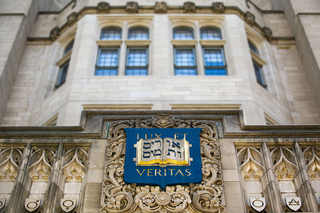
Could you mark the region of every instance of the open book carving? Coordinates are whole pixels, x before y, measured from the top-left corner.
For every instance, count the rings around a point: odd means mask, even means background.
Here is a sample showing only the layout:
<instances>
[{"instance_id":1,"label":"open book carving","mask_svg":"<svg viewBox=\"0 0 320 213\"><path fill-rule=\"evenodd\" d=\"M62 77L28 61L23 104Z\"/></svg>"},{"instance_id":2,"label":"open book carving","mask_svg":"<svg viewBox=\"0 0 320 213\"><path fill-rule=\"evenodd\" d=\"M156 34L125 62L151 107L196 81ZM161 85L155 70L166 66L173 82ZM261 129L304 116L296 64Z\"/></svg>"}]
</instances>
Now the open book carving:
<instances>
[{"instance_id":1,"label":"open book carving","mask_svg":"<svg viewBox=\"0 0 320 213\"><path fill-rule=\"evenodd\" d=\"M136 149L136 157L134 160L137 166L153 166L158 165L163 166L180 165L180 166L184 165L188 166L192 160L192 158L190 158L190 154L189 149L191 146L186 139L175 139L167 137L163 139L159 137L152 139L140 139L134 146Z\"/></svg>"}]
</instances>

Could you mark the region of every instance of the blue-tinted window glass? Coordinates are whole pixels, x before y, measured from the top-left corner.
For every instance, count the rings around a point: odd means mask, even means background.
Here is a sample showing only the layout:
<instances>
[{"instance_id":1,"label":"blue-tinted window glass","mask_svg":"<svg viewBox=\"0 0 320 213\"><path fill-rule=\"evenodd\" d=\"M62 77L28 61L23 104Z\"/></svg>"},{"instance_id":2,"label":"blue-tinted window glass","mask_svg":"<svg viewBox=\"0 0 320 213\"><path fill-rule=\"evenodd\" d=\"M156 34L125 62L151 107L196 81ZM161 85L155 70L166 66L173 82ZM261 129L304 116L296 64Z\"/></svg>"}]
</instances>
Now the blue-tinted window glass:
<instances>
[{"instance_id":1,"label":"blue-tinted window glass","mask_svg":"<svg viewBox=\"0 0 320 213\"><path fill-rule=\"evenodd\" d=\"M101 49L100 52L99 58L97 66L105 67L118 66L118 50L116 49Z\"/></svg>"},{"instance_id":2,"label":"blue-tinted window glass","mask_svg":"<svg viewBox=\"0 0 320 213\"><path fill-rule=\"evenodd\" d=\"M179 69L175 69L175 75L197 75L196 69L181 69L177 68Z\"/></svg>"},{"instance_id":3,"label":"blue-tinted window glass","mask_svg":"<svg viewBox=\"0 0 320 213\"><path fill-rule=\"evenodd\" d=\"M101 38L99 39L104 40L120 40L121 38L121 30L119 29L111 28L107 29L109 28L105 29L103 29L101 33Z\"/></svg>"},{"instance_id":4,"label":"blue-tinted window glass","mask_svg":"<svg viewBox=\"0 0 320 213\"><path fill-rule=\"evenodd\" d=\"M129 49L128 56L127 66L146 66L147 64L147 53L146 55L147 50L145 49Z\"/></svg>"},{"instance_id":5,"label":"blue-tinted window glass","mask_svg":"<svg viewBox=\"0 0 320 213\"><path fill-rule=\"evenodd\" d=\"M146 29L139 28L137 29L133 29L129 30L129 35L128 39L131 40L147 40L148 38L148 30Z\"/></svg>"},{"instance_id":6,"label":"blue-tinted window glass","mask_svg":"<svg viewBox=\"0 0 320 213\"><path fill-rule=\"evenodd\" d=\"M117 69L102 69L98 68L97 70L96 68L96 72L95 75L98 76L116 76L117 74Z\"/></svg>"},{"instance_id":7,"label":"blue-tinted window glass","mask_svg":"<svg viewBox=\"0 0 320 213\"><path fill-rule=\"evenodd\" d=\"M210 69L205 69L205 74L208 75L226 75L227 73L226 74L226 69L222 69L216 68L218 69L208 68Z\"/></svg>"},{"instance_id":8,"label":"blue-tinted window glass","mask_svg":"<svg viewBox=\"0 0 320 213\"><path fill-rule=\"evenodd\" d=\"M221 49L205 49L204 52L205 62L205 66L223 66L225 65Z\"/></svg>"},{"instance_id":9,"label":"blue-tinted window glass","mask_svg":"<svg viewBox=\"0 0 320 213\"><path fill-rule=\"evenodd\" d=\"M248 40L248 42L250 50L251 50L258 55L259 55L258 49L256 47L253 43Z\"/></svg>"},{"instance_id":10,"label":"blue-tinted window glass","mask_svg":"<svg viewBox=\"0 0 320 213\"><path fill-rule=\"evenodd\" d=\"M64 51L64 54L66 54L70 51L72 50L74 44L74 40L68 44Z\"/></svg>"},{"instance_id":11,"label":"blue-tinted window glass","mask_svg":"<svg viewBox=\"0 0 320 213\"><path fill-rule=\"evenodd\" d=\"M193 49L176 49L176 66L195 66L195 60L194 56Z\"/></svg>"},{"instance_id":12,"label":"blue-tinted window glass","mask_svg":"<svg viewBox=\"0 0 320 213\"><path fill-rule=\"evenodd\" d=\"M58 81L56 85L56 88L60 86L65 83L66 78L68 70L69 64L69 62L67 62L67 63L63 65L60 69L60 71Z\"/></svg>"},{"instance_id":13,"label":"blue-tinted window glass","mask_svg":"<svg viewBox=\"0 0 320 213\"><path fill-rule=\"evenodd\" d=\"M179 29L175 29L174 32L173 39L176 40L190 40L194 39L193 34L193 33L192 29L184 28L177 28Z\"/></svg>"},{"instance_id":14,"label":"blue-tinted window glass","mask_svg":"<svg viewBox=\"0 0 320 213\"><path fill-rule=\"evenodd\" d=\"M143 76L147 75L147 69L127 69L126 71L126 75L133 76Z\"/></svg>"},{"instance_id":15,"label":"blue-tinted window glass","mask_svg":"<svg viewBox=\"0 0 320 213\"><path fill-rule=\"evenodd\" d=\"M213 28L207 28L202 30L201 31L201 39L204 40L220 40L221 38L221 34L219 29Z\"/></svg>"},{"instance_id":16,"label":"blue-tinted window glass","mask_svg":"<svg viewBox=\"0 0 320 213\"><path fill-rule=\"evenodd\" d=\"M261 70L261 67L255 63L253 63L256 77L258 83L265 87L267 85L265 85Z\"/></svg>"}]
</instances>

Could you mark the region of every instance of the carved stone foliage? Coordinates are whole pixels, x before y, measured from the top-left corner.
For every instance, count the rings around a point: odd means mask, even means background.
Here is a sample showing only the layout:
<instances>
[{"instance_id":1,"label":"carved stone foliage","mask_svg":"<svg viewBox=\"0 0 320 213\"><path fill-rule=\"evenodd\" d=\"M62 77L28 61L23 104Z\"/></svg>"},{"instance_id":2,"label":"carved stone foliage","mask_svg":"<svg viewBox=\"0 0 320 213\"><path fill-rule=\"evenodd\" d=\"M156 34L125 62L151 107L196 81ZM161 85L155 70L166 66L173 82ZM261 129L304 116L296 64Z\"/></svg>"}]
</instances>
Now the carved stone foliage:
<instances>
[{"instance_id":1,"label":"carved stone foliage","mask_svg":"<svg viewBox=\"0 0 320 213\"><path fill-rule=\"evenodd\" d=\"M72 26L75 22L76 23L78 16L79 15L75 12L71 13L67 18L67 24L68 26Z\"/></svg>"},{"instance_id":2,"label":"carved stone foliage","mask_svg":"<svg viewBox=\"0 0 320 213\"><path fill-rule=\"evenodd\" d=\"M251 26L253 26L255 23L255 18L254 14L253 14L248 11L245 13L245 22Z\"/></svg>"},{"instance_id":3,"label":"carved stone foliage","mask_svg":"<svg viewBox=\"0 0 320 213\"><path fill-rule=\"evenodd\" d=\"M320 148L316 147L309 147L304 150L304 158L306 162L309 176L313 179L314 178L320 178Z\"/></svg>"},{"instance_id":4,"label":"carved stone foliage","mask_svg":"<svg viewBox=\"0 0 320 213\"><path fill-rule=\"evenodd\" d=\"M97 12L100 13L106 13L108 12L110 8L110 4L106 2L100 2L99 4L98 2L97 8Z\"/></svg>"},{"instance_id":5,"label":"carved stone foliage","mask_svg":"<svg viewBox=\"0 0 320 213\"><path fill-rule=\"evenodd\" d=\"M63 175L66 181L82 181L82 180L85 175L85 170L88 157L87 153L84 149L80 148L74 148L69 150L68 150L63 157L63 165L62 169Z\"/></svg>"},{"instance_id":6,"label":"carved stone foliage","mask_svg":"<svg viewBox=\"0 0 320 213\"><path fill-rule=\"evenodd\" d=\"M295 155L290 149L283 147L280 147L273 149L271 153L271 157L273 161L273 166L274 172L278 180L294 180L292 179L296 176L298 169L296 163Z\"/></svg>"},{"instance_id":7,"label":"carved stone foliage","mask_svg":"<svg viewBox=\"0 0 320 213\"><path fill-rule=\"evenodd\" d=\"M223 13L225 12L225 8L224 3L220 2L214 2L216 3L212 3L212 9L213 13Z\"/></svg>"},{"instance_id":8,"label":"carved stone foliage","mask_svg":"<svg viewBox=\"0 0 320 213\"><path fill-rule=\"evenodd\" d=\"M60 36L60 28L58 27L53 28L50 32L50 38L53 42L54 41Z\"/></svg>"},{"instance_id":9,"label":"carved stone foliage","mask_svg":"<svg viewBox=\"0 0 320 213\"><path fill-rule=\"evenodd\" d=\"M139 11L139 7L138 2L127 2L126 7L126 12L129 13L138 13Z\"/></svg>"},{"instance_id":10,"label":"carved stone foliage","mask_svg":"<svg viewBox=\"0 0 320 213\"><path fill-rule=\"evenodd\" d=\"M46 148L42 148L36 150L32 153L29 165L28 173L29 177L33 180L39 180L48 181L52 173L52 165L54 161L55 156L55 152L53 150Z\"/></svg>"},{"instance_id":11,"label":"carved stone foliage","mask_svg":"<svg viewBox=\"0 0 320 213\"><path fill-rule=\"evenodd\" d=\"M272 38L272 34L273 34L271 29L268 27L264 26L262 30L262 33L270 42Z\"/></svg>"},{"instance_id":12,"label":"carved stone foliage","mask_svg":"<svg viewBox=\"0 0 320 213\"><path fill-rule=\"evenodd\" d=\"M22 153L19 149L15 148L9 148L2 150L0 148L0 181L2 180L11 181L9 180L14 181L18 174L19 166L19 165L21 162Z\"/></svg>"},{"instance_id":13,"label":"carved stone foliage","mask_svg":"<svg viewBox=\"0 0 320 213\"><path fill-rule=\"evenodd\" d=\"M155 13L167 13L167 3L165 2L156 2L155 5Z\"/></svg>"},{"instance_id":14,"label":"carved stone foliage","mask_svg":"<svg viewBox=\"0 0 320 213\"><path fill-rule=\"evenodd\" d=\"M108 136L105 171L103 184L102 213L111 212L163 212L183 212L187 209L192 209L198 212L225 212L225 207L222 200L223 188L223 184L221 178L221 172L220 153L216 125L213 121L199 120L181 120L168 115L155 116L150 119L144 119L115 121L111 122L110 128L108 132ZM124 171L125 150L126 136L123 128L202 128L200 135L200 140L202 163L202 171L203 181L199 184L191 184L188 186L181 186L179 185L167 187L162 191L159 187L141 186L137 186L134 184L126 184L123 179Z\"/></svg>"},{"instance_id":15,"label":"carved stone foliage","mask_svg":"<svg viewBox=\"0 0 320 213\"><path fill-rule=\"evenodd\" d=\"M184 13L189 13L187 12L196 13L196 6L194 2L185 2L183 5L183 9Z\"/></svg>"},{"instance_id":16,"label":"carved stone foliage","mask_svg":"<svg viewBox=\"0 0 320 213\"><path fill-rule=\"evenodd\" d=\"M263 175L265 170L264 170L262 157L261 153L257 149L249 147L245 147L247 148L243 148L238 152L238 156L240 172L244 180L251 179L255 179L260 180L260 179Z\"/></svg>"}]
</instances>

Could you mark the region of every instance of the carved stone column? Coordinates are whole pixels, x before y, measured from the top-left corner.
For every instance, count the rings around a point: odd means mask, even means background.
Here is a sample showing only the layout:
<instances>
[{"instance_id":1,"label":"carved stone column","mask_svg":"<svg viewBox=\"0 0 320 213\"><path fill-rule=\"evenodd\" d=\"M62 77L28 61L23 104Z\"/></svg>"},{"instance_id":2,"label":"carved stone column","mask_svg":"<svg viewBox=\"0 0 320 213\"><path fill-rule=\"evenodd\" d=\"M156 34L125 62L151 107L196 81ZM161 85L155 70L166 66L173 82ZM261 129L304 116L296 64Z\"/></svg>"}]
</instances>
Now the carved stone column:
<instances>
[{"instance_id":1,"label":"carved stone column","mask_svg":"<svg viewBox=\"0 0 320 213\"><path fill-rule=\"evenodd\" d=\"M318 211L317 204L314 192L313 193L312 187L310 182L308 173L307 172L306 165L305 163L303 154L298 142L295 142L294 149L295 147L295 152L297 157L299 169L299 172L301 176L302 181L302 185L301 186L304 191L306 202L307 207L310 212L314 212Z\"/></svg>"},{"instance_id":2,"label":"carved stone column","mask_svg":"<svg viewBox=\"0 0 320 213\"><path fill-rule=\"evenodd\" d=\"M281 206L282 206L280 199L279 191L278 190L276 186L276 180L273 171L273 164L272 166L270 151L265 141L262 145L262 150L264 158L266 171L267 175L268 183L267 189L268 189L271 205L271 212L278 213L282 212Z\"/></svg>"},{"instance_id":3,"label":"carved stone column","mask_svg":"<svg viewBox=\"0 0 320 213\"><path fill-rule=\"evenodd\" d=\"M55 212L55 209L58 197L62 197L61 196L61 192L59 188L59 181L61 177L60 169L61 167L61 160L63 152L63 147L62 143L60 143L57 150L56 155L56 157L53 166L53 172L51 176L51 179L50 184L48 190L46 194L46 203L44 209L44 213L51 213Z\"/></svg>"},{"instance_id":4,"label":"carved stone column","mask_svg":"<svg viewBox=\"0 0 320 213\"><path fill-rule=\"evenodd\" d=\"M25 198L28 194L28 192L25 187L25 181L27 176L26 172L31 152L31 145L28 143L24 149L20 168L15 184L14 189L12 190L9 204L8 213L14 213L21 212L25 211L23 206L22 203L23 198Z\"/></svg>"}]
</instances>

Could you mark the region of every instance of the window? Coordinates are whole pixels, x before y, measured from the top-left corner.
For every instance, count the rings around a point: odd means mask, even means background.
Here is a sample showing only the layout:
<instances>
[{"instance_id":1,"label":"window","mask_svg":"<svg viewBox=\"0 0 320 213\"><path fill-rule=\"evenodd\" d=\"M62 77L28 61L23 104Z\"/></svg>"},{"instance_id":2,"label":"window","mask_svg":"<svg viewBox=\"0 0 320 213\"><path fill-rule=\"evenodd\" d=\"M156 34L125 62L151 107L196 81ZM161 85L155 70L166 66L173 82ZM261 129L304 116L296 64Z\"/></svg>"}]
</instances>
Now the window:
<instances>
[{"instance_id":1,"label":"window","mask_svg":"<svg viewBox=\"0 0 320 213\"><path fill-rule=\"evenodd\" d=\"M117 28L104 28L103 30L102 28L100 40L121 40L121 29Z\"/></svg>"},{"instance_id":2,"label":"window","mask_svg":"<svg viewBox=\"0 0 320 213\"><path fill-rule=\"evenodd\" d=\"M66 78L68 70L69 65L69 61L67 62L62 66L60 68L60 72L58 78L58 80L56 84L56 88L60 87L61 85L65 83Z\"/></svg>"},{"instance_id":3,"label":"window","mask_svg":"<svg viewBox=\"0 0 320 213\"><path fill-rule=\"evenodd\" d=\"M116 76L118 72L118 64L119 48L100 48L99 51L97 62L96 70L95 75L98 76Z\"/></svg>"},{"instance_id":4,"label":"window","mask_svg":"<svg viewBox=\"0 0 320 213\"><path fill-rule=\"evenodd\" d=\"M148 49L146 48L128 48L127 55L126 71L126 75L135 76L144 76L148 74Z\"/></svg>"},{"instance_id":5,"label":"window","mask_svg":"<svg viewBox=\"0 0 320 213\"><path fill-rule=\"evenodd\" d=\"M262 66L266 64L265 63L260 57L259 54L258 49L252 42L248 40L248 44L251 51L251 53L253 64L254 69L257 82L262 86L265 88L267 88L267 85L264 79L264 78L262 70Z\"/></svg>"},{"instance_id":6,"label":"window","mask_svg":"<svg viewBox=\"0 0 320 213\"><path fill-rule=\"evenodd\" d=\"M261 86L265 87L267 86L264 81L263 75L261 70L261 66L256 63L253 61L253 64L256 77L257 81Z\"/></svg>"},{"instance_id":7,"label":"window","mask_svg":"<svg viewBox=\"0 0 320 213\"><path fill-rule=\"evenodd\" d=\"M248 42L250 50L252 50L255 54L259 55L258 49L257 49L253 43L248 40Z\"/></svg>"},{"instance_id":8,"label":"window","mask_svg":"<svg viewBox=\"0 0 320 213\"><path fill-rule=\"evenodd\" d=\"M74 41L73 39L67 46L64 51L64 55L71 51L73 47Z\"/></svg>"},{"instance_id":9,"label":"window","mask_svg":"<svg viewBox=\"0 0 320 213\"><path fill-rule=\"evenodd\" d=\"M220 29L216 28L202 28L201 31L201 39L204 40L218 40L222 39L222 38L221 34Z\"/></svg>"},{"instance_id":10,"label":"window","mask_svg":"<svg viewBox=\"0 0 320 213\"><path fill-rule=\"evenodd\" d=\"M193 32L194 31L190 28L182 27L178 27L173 30L173 39L176 40L190 40L194 39Z\"/></svg>"},{"instance_id":11,"label":"window","mask_svg":"<svg viewBox=\"0 0 320 213\"><path fill-rule=\"evenodd\" d=\"M72 40L65 48L63 52L63 56L57 63L57 64L60 68L60 69L55 86L55 89L59 88L59 87L65 83L67 75L69 65L72 49L74 44L74 40Z\"/></svg>"},{"instance_id":12,"label":"window","mask_svg":"<svg viewBox=\"0 0 320 213\"><path fill-rule=\"evenodd\" d=\"M132 28L129 30L128 39L131 40L148 40L149 38L148 29L146 28L139 27L137 28Z\"/></svg>"},{"instance_id":13,"label":"window","mask_svg":"<svg viewBox=\"0 0 320 213\"><path fill-rule=\"evenodd\" d=\"M205 71L205 75L226 75L226 66L224 57L223 50L222 48L203 48L204 62Z\"/></svg>"},{"instance_id":14,"label":"window","mask_svg":"<svg viewBox=\"0 0 320 213\"><path fill-rule=\"evenodd\" d=\"M197 70L195 56L195 52L194 48L175 48L175 75L197 75Z\"/></svg>"}]
</instances>

